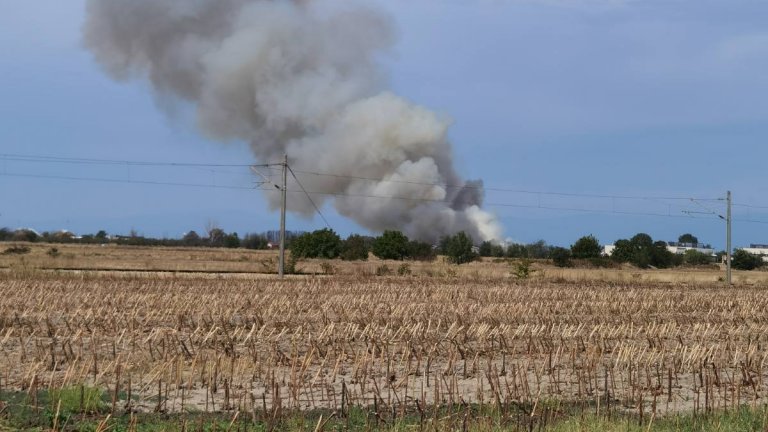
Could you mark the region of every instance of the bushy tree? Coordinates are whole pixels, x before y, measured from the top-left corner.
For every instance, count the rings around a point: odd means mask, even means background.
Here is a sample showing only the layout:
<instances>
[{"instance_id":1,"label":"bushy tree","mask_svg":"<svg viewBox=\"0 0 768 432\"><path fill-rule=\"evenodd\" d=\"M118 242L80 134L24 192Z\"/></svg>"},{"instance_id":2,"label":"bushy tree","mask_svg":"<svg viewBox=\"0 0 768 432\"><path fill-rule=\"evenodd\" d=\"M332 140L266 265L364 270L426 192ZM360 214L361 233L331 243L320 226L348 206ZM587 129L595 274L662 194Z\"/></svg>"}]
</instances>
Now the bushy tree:
<instances>
[{"instance_id":1,"label":"bushy tree","mask_svg":"<svg viewBox=\"0 0 768 432\"><path fill-rule=\"evenodd\" d=\"M241 246L247 249L252 249L256 250L267 249L269 242L267 238L263 235L250 233L245 235L241 242Z\"/></svg>"},{"instance_id":2,"label":"bushy tree","mask_svg":"<svg viewBox=\"0 0 768 432\"><path fill-rule=\"evenodd\" d=\"M432 261L436 259L436 252L431 244L423 242L415 241L409 241L407 248L408 252L407 253L409 259L420 261Z\"/></svg>"},{"instance_id":3,"label":"bushy tree","mask_svg":"<svg viewBox=\"0 0 768 432\"><path fill-rule=\"evenodd\" d=\"M104 230L99 230L95 235L94 237L98 242L103 244L109 242L109 238L108 233Z\"/></svg>"},{"instance_id":4,"label":"bushy tree","mask_svg":"<svg viewBox=\"0 0 768 432\"><path fill-rule=\"evenodd\" d=\"M678 265L682 262L682 257L678 257L667 249L667 244L662 241L654 242L652 238L648 234L640 233L628 240L624 239L616 241L612 259L618 262L628 262L640 268L646 268L650 267L665 268Z\"/></svg>"},{"instance_id":5,"label":"bushy tree","mask_svg":"<svg viewBox=\"0 0 768 432\"><path fill-rule=\"evenodd\" d=\"M526 246L522 244L513 243L508 245L505 253L507 257L512 258L527 258L528 256L527 250Z\"/></svg>"},{"instance_id":6,"label":"bushy tree","mask_svg":"<svg viewBox=\"0 0 768 432\"><path fill-rule=\"evenodd\" d=\"M679 235L678 242L681 243L694 244L694 245L698 244L698 238L690 233L687 233L680 236Z\"/></svg>"},{"instance_id":7,"label":"bushy tree","mask_svg":"<svg viewBox=\"0 0 768 432\"><path fill-rule=\"evenodd\" d=\"M369 251L369 241L363 236L354 234L349 236L343 243L342 247L342 251L340 256L342 260L351 261L361 260L364 261L368 259Z\"/></svg>"},{"instance_id":8,"label":"bushy tree","mask_svg":"<svg viewBox=\"0 0 768 432\"><path fill-rule=\"evenodd\" d=\"M685 263L691 265L704 265L712 263L712 257L707 254L698 251L693 249L689 249L683 254L683 258Z\"/></svg>"},{"instance_id":9,"label":"bushy tree","mask_svg":"<svg viewBox=\"0 0 768 432\"><path fill-rule=\"evenodd\" d=\"M592 235L579 238L571 247L571 254L573 258L580 259L589 259L601 257L602 249L598 240Z\"/></svg>"},{"instance_id":10,"label":"bushy tree","mask_svg":"<svg viewBox=\"0 0 768 432\"><path fill-rule=\"evenodd\" d=\"M398 260L402 260L408 257L408 247L409 239L402 232L393 230L387 230L373 241L372 251L375 256L381 259Z\"/></svg>"},{"instance_id":11,"label":"bushy tree","mask_svg":"<svg viewBox=\"0 0 768 432\"><path fill-rule=\"evenodd\" d=\"M291 256L297 258L320 258L333 259L339 257L342 249L342 242L340 237L332 230L327 228L325 229L317 230L311 233L306 233L293 240L291 244Z\"/></svg>"},{"instance_id":12,"label":"bushy tree","mask_svg":"<svg viewBox=\"0 0 768 432\"><path fill-rule=\"evenodd\" d=\"M558 267L571 267L571 258L572 254L571 250L561 247L556 247L551 250L551 254L550 254L554 264Z\"/></svg>"},{"instance_id":13,"label":"bushy tree","mask_svg":"<svg viewBox=\"0 0 768 432\"><path fill-rule=\"evenodd\" d=\"M479 251L478 252L481 257L490 257L492 253L492 249L493 245L490 241L483 241L479 247Z\"/></svg>"},{"instance_id":14,"label":"bushy tree","mask_svg":"<svg viewBox=\"0 0 768 432\"><path fill-rule=\"evenodd\" d=\"M634 250L630 241L626 239L619 239L614 244L614 249L611 255L612 259L617 262L632 262L634 255Z\"/></svg>"},{"instance_id":15,"label":"bushy tree","mask_svg":"<svg viewBox=\"0 0 768 432\"><path fill-rule=\"evenodd\" d=\"M22 229L15 231L12 237L12 241L29 242L34 242L39 240L40 236L36 232L29 229Z\"/></svg>"},{"instance_id":16,"label":"bushy tree","mask_svg":"<svg viewBox=\"0 0 768 432\"><path fill-rule=\"evenodd\" d=\"M731 264L732 268L740 270L753 270L761 267L765 264L761 256L752 254L742 249L738 249L733 252Z\"/></svg>"},{"instance_id":17,"label":"bushy tree","mask_svg":"<svg viewBox=\"0 0 768 432\"><path fill-rule=\"evenodd\" d=\"M526 245L527 257L534 259L546 259L550 257L550 252L551 248L546 243L544 240L539 240L539 241Z\"/></svg>"},{"instance_id":18,"label":"bushy tree","mask_svg":"<svg viewBox=\"0 0 768 432\"><path fill-rule=\"evenodd\" d=\"M477 255L473 251L473 243L471 237L462 231L452 236L448 236L441 242L443 250L443 252L451 263L458 264L468 263L477 259Z\"/></svg>"},{"instance_id":19,"label":"bushy tree","mask_svg":"<svg viewBox=\"0 0 768 432\"><path fill-rule=\"evenodd\" d=\"M237 233L233 232L234 233L228 234L226 235L223 242L223 246L227 248L239 248L241 243L240 239Z\"/></svg>"},{"instance_id":20,"label":"bushy tree","mask_svg":"<svg viewBox=\"0 0 768 432\"><path fill-rule=\"evenodd\" d=\"M0 228L0 241L6 241L10 240L13 236L13 232L8 228Z\"/></svg>"},{"instance_id":21,"label":"bushy tree","mask_svg":"<svg viewBox=\"0 0 768 432\"><path fill-rule=\"evenodd\" d=\"M505 253L504 247L500 245L490 241L485 241L481 243L478 253L482 257L504 257Z\"/></svg>"},{"instance_id":22,"label":"bushy tree","mask_svg":"<svg viewBox=\"0 0 768 432\"><path fill-rule=\"evenodd\" d=\"M653 243L650 256L651 256L650 265L657 268L668 268L681 265L683 261L683 257L668 250L666 241L657 241Z\"/></svg>"},{"instance_id":23,"label":"bushy tree","mask_svg":"<svg viewBox=\"0 0 768 432\"><path fill-rule=\"evenodd\" d=\"M208 231L208 242L210 246L215 247L220 247L224 245L224 242L227 235L223 229L219 228L213 228Z\"/></svg>"},{"instance_id":24,"label":"bushy tree","mask_svg":"<svg viewBox=\"0 0 768 432\"><path fill-rule=\"evenodd\" d=\"M198 233L193 230L188 232L182 237L182 241L184 245L189 246L199 246L202 242L202 240Z\"/></svg>"}]
</instances>

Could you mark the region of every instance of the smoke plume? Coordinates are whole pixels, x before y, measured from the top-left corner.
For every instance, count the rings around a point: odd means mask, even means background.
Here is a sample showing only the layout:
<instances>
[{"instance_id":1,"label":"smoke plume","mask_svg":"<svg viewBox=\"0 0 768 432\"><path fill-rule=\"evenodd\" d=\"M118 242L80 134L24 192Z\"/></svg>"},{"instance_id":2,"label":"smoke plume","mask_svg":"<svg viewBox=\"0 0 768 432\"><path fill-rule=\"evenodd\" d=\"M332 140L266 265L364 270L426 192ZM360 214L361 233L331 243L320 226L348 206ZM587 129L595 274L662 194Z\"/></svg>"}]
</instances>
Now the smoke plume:
<instances>
[{"instance_id":1,"label":"smoke plume","mask_svg":"<svg viewBox=\"0 0 768 432\"><path fill-rule=\"evenodd\" d=\"M463 230L478 240L499 239L501 230L494 217L481 209L483 194L482 182L464 182L454 170L451 145L447 140L448 121L387 91L376 58L393 43L393 31L386 15L353 1L344 2L284 0L88 0L84 36L85 44L100 65L116 80L148 79L161 106L180 100L194 105L199 127L211 139L223 141L247 141L259 162L281 161L284 153L308 191L327 193L313 196L318 205L330 199L338 211L369 230L399 229L412 237L432 242L441 236ZM311 216L314 208L303 194L289 193L289 210ZM267 193L272 206L279 204L278 194ZM336 176L314 176L300 171L327 173Z\"/></svg>"}]
</instances>

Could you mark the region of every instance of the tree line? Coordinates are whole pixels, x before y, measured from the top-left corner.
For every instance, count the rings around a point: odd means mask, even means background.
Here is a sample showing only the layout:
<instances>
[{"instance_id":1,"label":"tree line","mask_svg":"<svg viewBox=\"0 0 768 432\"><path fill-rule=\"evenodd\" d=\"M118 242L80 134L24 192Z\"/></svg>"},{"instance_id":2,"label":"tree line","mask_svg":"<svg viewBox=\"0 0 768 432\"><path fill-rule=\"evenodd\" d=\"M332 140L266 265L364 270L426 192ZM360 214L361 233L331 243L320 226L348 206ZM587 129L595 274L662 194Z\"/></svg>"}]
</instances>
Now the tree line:
<instances>
[{"instance_id":1,"label":"tree line","mask_svg":"<svg viewBox=\"0 0 768 432\"><path fill-rule=\"evenodd\" d=\"M549 245L543 240L527 244L512 243L504 245L488 241L475 248L473 239L464 232L444 237L435 245L410 239L400 231L388 230L376 237L353 234L343 239L332 229L323 229L310 232L286 231L286 248L290 250L294 259L309 258L339 259L351 261L368 259L369 252L380 259L430 261L443 254L450 262L458 264L468 263L481 257L550 260L557 266L564 267L586 264L601 267L628 263L640 268L669 268L684 265L706 265L721 261L724 251L719 252L716 257L691 249L680 255L667 250L667 242L655 240L647 233L639 233L628 239L617 239L611 256L606 256L597 238L592 235L581 237L568 248ZM209 226L203 235L191 230L179 239L145 237L133 231L128 236L110 235L105 231L78 236L66 231L38 233L29 229L12 230L0 227L0 241L88 244L110 244L140 246L199 247L211 247L265 249L276 247L279 242L279 231L246 234L242 238L235 232L227 232L217 226ZM732 256L733 269L746 270L758 269L766 265L761 256L751 254L741 249L736 249ZM687 247L699 247L698 238L687 232L678 238L678 244Z\"/></svg>"},{"instance_id":2,"label":"tree line","mask_svg":"<svg viewBox=\"0 0 768 432\"><path fill-rule=\"evenodd\" d=\"M47 232L39 233L30 229L23 229L13 230L6 228L0 228L0 242L14 241L18 242L66 244L109 244L135 246L201 247L212 247L262 249L268 249L279 244L279 231L268 231L261 233L248 233L241 238L237 232L227 232L220 228L215 227L206 230L205 234L199 234L194 230L186 233L180 238L158 238L143 236L132 230L128 235L110 235L104 230L99 231L95 234L84 234L79 236L67 231ZM303 231L286 231L286 243L289 244L304 233Z\"/></svg>"},{"instance_id":3,"label":"tree line","mask_svg":"<svg viewBox=\"0 0 768 432\"><path fill-rule=\"evenodd\" d=\"M293 259L309 258L340 259L350 261L367 260L370 253L378 258L388 260L399 260L430 261L435 260L438 254L445 255L450 262L457 264L467 263L477 259L478 255L474 250L472 237L463 232L442 238L438 245L431 244L410 239L400 231L392 230L384 231L380 236L374 237L353 234L342 240L340 236L332 230L327 228L301 235L293 241L290 248Z\"/></svg>"},{"instance_id":4,"label":"tree line","mask_svg":"<svg viewBox=\"0 0 768 432\"><path fill-rule=\"evenodd\" d=\"M668 242L656 240L646 233L639 233L628 239L620 239L615 242L611 255L606 255L597 238L592 235L582 237L568 248L547 245L543 240L526 245L514 244L504 247L488 242L481 244L479 252L481 256L494 257L549 259L558 267L569 267L575 265L575 261L586 262L593 266L604 267L616 264L628 263L640 268L670 268L685 265L710 265L722 261L725 251L718 252L715 256L693 249L699 247L710 248L710 245L701 245L696 237L689 233L681 235L676 244L690 249L681 254L674 253L667 248ZM753 270L763 267L765 263L761 256L751 254L742 249L736 249L732 256L732 268L740 270Z\"/></svg>"}]
</instances>

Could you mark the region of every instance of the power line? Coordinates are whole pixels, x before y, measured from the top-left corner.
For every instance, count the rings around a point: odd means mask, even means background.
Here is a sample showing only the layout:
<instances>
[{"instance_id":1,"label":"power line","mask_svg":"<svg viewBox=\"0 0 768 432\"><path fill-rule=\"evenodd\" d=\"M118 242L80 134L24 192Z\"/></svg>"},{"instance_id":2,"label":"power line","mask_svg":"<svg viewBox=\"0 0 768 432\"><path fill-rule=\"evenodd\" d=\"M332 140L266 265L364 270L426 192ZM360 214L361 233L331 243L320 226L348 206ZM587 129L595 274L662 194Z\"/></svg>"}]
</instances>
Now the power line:
<instances>
[{"instance_id":1,"label":"power line","mask_svg":"<svg viewBox=\"0 0 768 432\"><path fill-rule=\"evenodd\" d=\"M476 189L488 191L528 194L592 198L615 199L654 200L674 200L687 201L691 200L704 201L723 201L723 198L698 198L675 196L676 197L653 196L621 195L591 194L564 192L540 191L494 187L478 186L470 184L454 184L386 179L359 176L343 175L300 170L296 170L297 173L319 176L338 178L343 178L368 181L380 183L394 183L433 186L437 186L449 189Z\"/></svg>"},{"instance_id":2,"label":"power line","mask_svg":"<svg viewBox=\"0 0 768 432\"><path fill-rule=\"evenodd\" d=\"M196 183L167 182L153 181L130 180L89 177L60 176L50 175L39 175L11 173L0 173L0 176L26 178L33 178L55 180L84 181L94 182L115 183L167 186L190 187L222 189L245 190L254 190L253 187L230 186Z\"/></svg>"},{"instance_id":3,"label":"power line","mask_svg":"<svg viewBox=\"0 0 768 432\"><path fill-rule=\"evenodd\" d=\"M761 209L768 209L768 206L756 205L742 204L738 204L734 203L733 206L740 207L748 208Z\"/></svg>"},{"instance_id":4,"label":"power line","mask_svg":"<svg viewBox=\"0 0 768 432\"><path fill-rule=\"evenodd\" d=\"M491 203L484 204L488 207L497 207L535 209L561 211L569 211L593 213L612 214L642 216L669 217L671 218L718 219L714 217L695 217L688 215L678 215L666 213L640 212L635 212L616 210L588 209L582 208L562 207L505 203ZM311 195L318 195L340 197L367 198L374 199L399 200L407 201L445 203L447 201L440 199L418 198L412 197L388 196L364 194L342 193L299 190L288 190L289 193L305 193ZM273 191L270 189L261 189L265 191Z\"/></svg>"},{"instance_id":5,"label":"power line","mask_svg":"<svg viewBox=\"0 0 768 432\"><path fill-rule=\"evenodd\" d=\"M681 215L647 212L635 212L616 210L587 209L581 208L541 206L497 203L487 203L486 206L493 207L503 207L524 208L550 210L555 210L581 212L589 213L610 214L641 216L666 217L673 218L682 218L687 219L691 218L698 219L709 219L714 220L717 218L709 217L696 217L688 215Z\"/></svg>"},{"instance_id":6,"label":"power line","mask_svg":"<svg viewBox=\"0 0 768 432\"><path fill-rule=\"evenodd\" d=\"M304 187L298 179L293 171L289 165L286 165L288 169L297 183L317 212L325 223L328 228L332 229L330 225L318 206L316 204Z\"/></svg>"},{"instance_id":7,"label":"power line","mask_svg":"<svg viewBox=\"0 0 768 432\"><path fill-rule=\"evenodd\" d=\"M698 198L675 196L654 196L593 194L550 191L540 191L521 189L479 186L468 184L455 184L386 179L298 170L290 170L295 179L297 173L318 176L362 180L380 183L388 183L407 184L442 187L448 189L474 189L497 192L514 193L534 195L592 198L605 199L652 200L693 201L723 201L723 198ZM252 164L220 164L202 163L146 161L65 157L13 154L0 154L0 159L13 162L51 163L70 164L99 165L143 166L154 167L187 167L210 168L235 167L252 167L273 169L281 166L281 163ZM761 208L756 206L752 208Z\"/></svg>"},{"instance_id":8,"label":"power line","mask_svg":"<svg viewBox=\"0 0 768 432\"><path fill-rule=\"evenodd\" d=\"M78 164L85 165L117 165L140 166L188 167L252 167L252 166L265 168L281 165L272 163L262 164L222 164L200 163L176 162L141 161L129 160L100 159L86 158L75 158L48 156L40 156L13 154L0 154L0 159L8 161L21 162L44 163Z\"/></svg>"},{"instance_id":9,"label":"power line","mask_svg":"<svg viewBox=\"0 0 768 432\"><path fill-rule=\"evenodd\" d=\"M274 192L280 192L275 189L260 189L251 187L220 185L200 183L167 182L159 181L117 179L111 178L44 175L13 173L0 173L0 176L24 178L32 178L54 180L83 181L162 186L187 187L205 188L231 190L258 190ZM484 205L491 207L535 209L554 211L566 211L607 214L680 218L689 218L694 216L688 215L677 215L669 213L638 212L615 210L591 209L568 207L489 202ZM363 198L423 202L445 203L445 199L437 199L395 196L314 191L307 191L291 170L301 190L286 190L291 193L302 193L306 195L326 224L330 229L330 225L315 202L311 199L311 195L317 195L341 197ZM735 221L751 223L768 224L768 221L764 221L749 219L734 219ZM697 219L716 219L715 217L699 218Z\"/></svg>"},{"instance_id":10,"label":"power line","mask_svg":"<svg viewBox=\"0 0 768 432\"><path fill-rule=\"evenodd\" d=\"M768 224L768 221L764 221L749 219L734 219L734 221L739 222L751 223L762 224Z\"/></svg>"}]
</instances>

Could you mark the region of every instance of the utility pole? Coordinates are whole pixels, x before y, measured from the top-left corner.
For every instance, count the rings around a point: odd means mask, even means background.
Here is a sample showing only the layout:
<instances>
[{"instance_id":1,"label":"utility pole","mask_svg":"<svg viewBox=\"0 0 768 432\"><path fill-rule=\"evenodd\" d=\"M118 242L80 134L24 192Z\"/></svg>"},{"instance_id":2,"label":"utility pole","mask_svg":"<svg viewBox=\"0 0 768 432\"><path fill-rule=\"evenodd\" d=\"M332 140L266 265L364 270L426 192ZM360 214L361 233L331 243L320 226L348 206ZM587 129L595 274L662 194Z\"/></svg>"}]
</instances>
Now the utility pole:
<instances>
[{"instance_id":1,"label":"utility pole","mask_svg":"<svg viewBox=\"0 0 768 432\"><path fill-rule=\"evenodd\" d=\"M726 238L726 276L727 284L730 286L732 282L732 273L731 269L732 253L732 196L731 191L727 191L727 204L726 225L727 229Z\"/></svg>"},{"instance_id":2,"label":"utility pole","mask_svg":"<svg viewBox=\"0 0 768 432\"><path fill-rule=\"evenodd\" d=\"M284 155L284 160L282 166L282 177L281 200L280 238L279 253L279 263L278 272L280 279L284 278L285 262L286 223L286 211L287 189L287 183L288 161L287 155Z\"/></svg>"}]
</instances>

